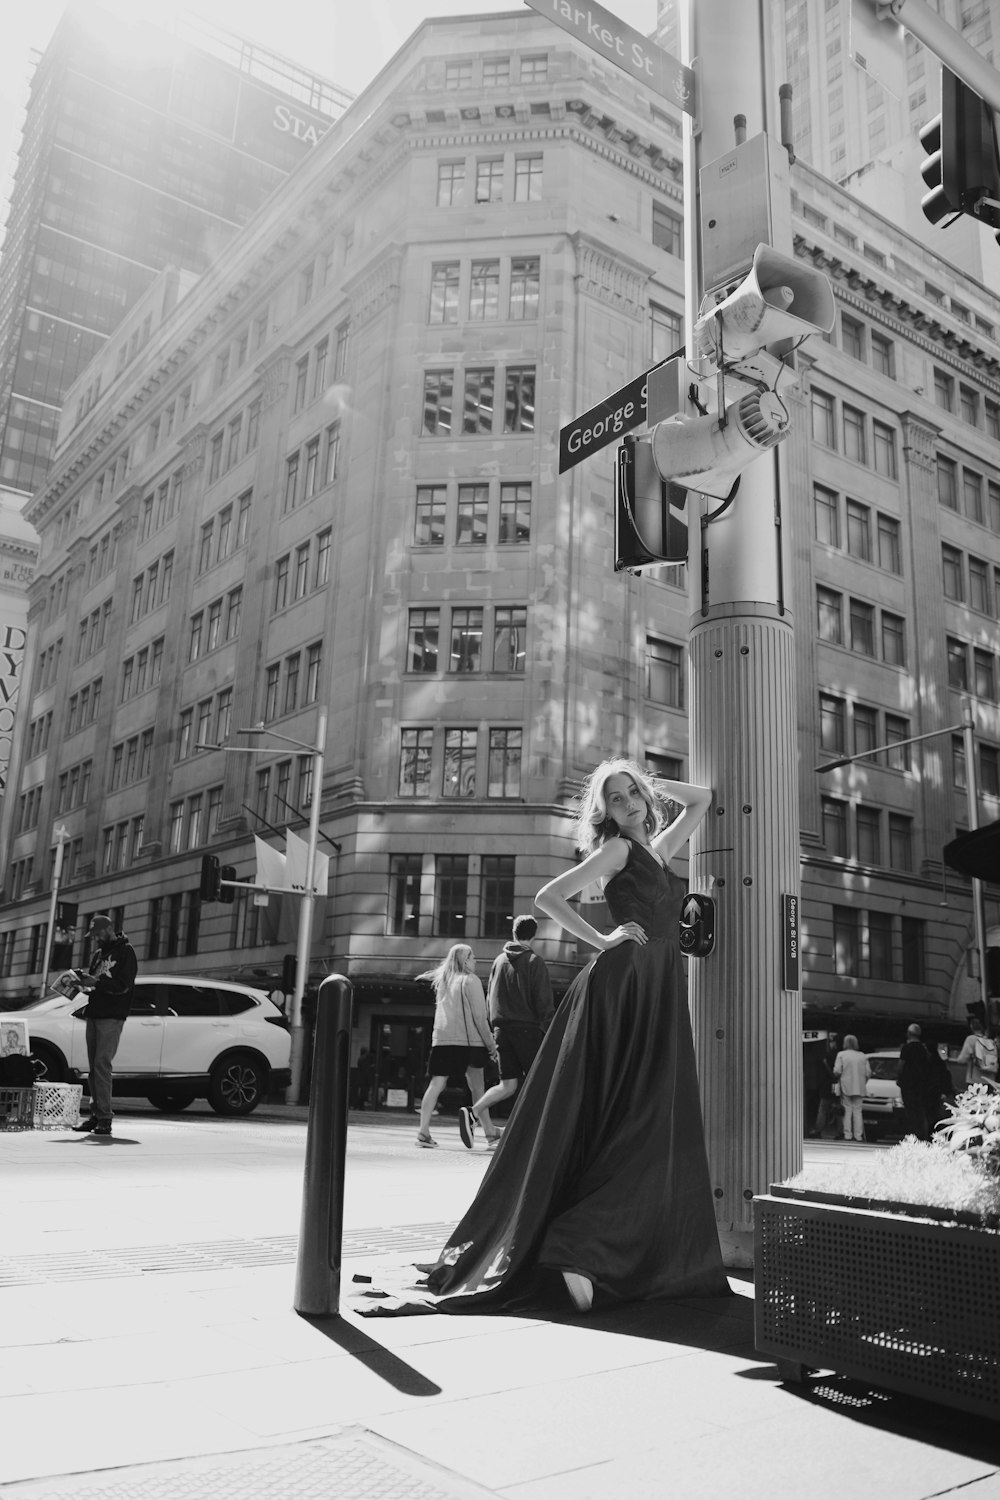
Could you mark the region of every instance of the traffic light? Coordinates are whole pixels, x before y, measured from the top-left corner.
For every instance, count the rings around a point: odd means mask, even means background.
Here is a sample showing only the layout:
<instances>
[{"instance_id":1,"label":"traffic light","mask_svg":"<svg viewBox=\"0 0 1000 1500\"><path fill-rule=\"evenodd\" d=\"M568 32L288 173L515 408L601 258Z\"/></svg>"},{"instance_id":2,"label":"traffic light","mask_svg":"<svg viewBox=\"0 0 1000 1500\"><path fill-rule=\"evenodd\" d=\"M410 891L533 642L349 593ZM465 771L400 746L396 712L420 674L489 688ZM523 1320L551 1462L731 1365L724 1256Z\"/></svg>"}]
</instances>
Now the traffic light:
<instances>
[{"instance_id":1,"label":"traffic light","mask_svg":"<svg viewBox=\"0 0 1000 1500\"><path fill-rule=\"evenodd\" d=\"M920 130L919 139L928 157L921 165L921 175L930 190L922 197L921 206L925 217L934 225L949 216L967 214L994 228L1000 227L1000 169L995 118L992 108L949 69L941 67L941 113Z\"/></svg>"},{"instance_id":2,"label":"traffic light","mask_svg":"<svg viewBox=\"0 0 1000 1500\"><path fill-rule=\"evenodd\" d=\"M224 882L236 882L237 872L235 867L228 865L221 867L218 900L227 904L233 904L236 894L234 886Z\"/></svg>"},{"instance_id":3,"label":"traffic light","mask_svg":"<svg viewBox=\"0 0 1000 1500\"><path fill-rule=\"evenodd\" d=\"M297 972L297 958L295 954L287 953L283 959L281 988L285 994L293 994L296 988Z\"/></svg>"},{"instance_id":4,"label":"traffic light","mask_svg":"<svg viewBox=\"0 0 1000 1500\"><path fill-rule=\"evenodd\" d=\"M205 902L214 902L222 899L220 859L213 855L207 854L202 857L199 892L201 900Z\"/></svg>"},{"instance_id":5,"label":"traffic light","mask_svg":"<svg viewBox=\"0 0 1000 1500\"><path fill-rule=\"evenodd\" d=\"M687 893L682 904L679 926L679 941L682 952L691 957L706 957L713 951L715 944L715 900L709 896L697 893Z\"/></svg>"},{"instance_id":6,"label":"traffic light","mask_svg":"<svg viewBox=\"0 0 1000 1500\"><path fill-rule=\"evenodd\" d=\"M987 989L990 997L1000 997L1000 947L990 946L986 950L987 970Z\"/></svg>"},{"instance_id":7,"label":"traffic light","mask_svg":"<svg viewBox=\"0 0 1000 1500\"><path fill-rule=\"evenodd\" d=\"M661 480L654 463L651 438L627 436L618 450L615 471L615 571L668 562L681 562L687 559L687 525L671 514L671 504L682 507L686 500L686 491Z\"/></svg>"}]
</instances>

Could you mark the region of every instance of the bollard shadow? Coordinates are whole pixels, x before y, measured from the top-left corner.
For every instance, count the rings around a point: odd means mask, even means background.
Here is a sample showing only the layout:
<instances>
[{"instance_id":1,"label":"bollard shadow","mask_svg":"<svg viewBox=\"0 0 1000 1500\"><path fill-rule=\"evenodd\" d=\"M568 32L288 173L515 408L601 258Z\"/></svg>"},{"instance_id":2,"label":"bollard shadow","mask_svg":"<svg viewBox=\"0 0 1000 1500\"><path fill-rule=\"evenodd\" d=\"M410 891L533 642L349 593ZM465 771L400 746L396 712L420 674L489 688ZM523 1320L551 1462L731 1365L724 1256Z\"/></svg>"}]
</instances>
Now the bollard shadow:
<instances>
[{"instance_id":1,"label":"bollard shadow","mask_svg":"<svg viewBox=\"0 0 1000 1500\"><path fill-rule=\"evenodd\" d=\"M297 1314L326 1338L402 1394L418 1397L429 1397L441 1394L442 1388L427 1378L365 1333L336 1314L319 1315Z\"/></svg>"}]
</instances>

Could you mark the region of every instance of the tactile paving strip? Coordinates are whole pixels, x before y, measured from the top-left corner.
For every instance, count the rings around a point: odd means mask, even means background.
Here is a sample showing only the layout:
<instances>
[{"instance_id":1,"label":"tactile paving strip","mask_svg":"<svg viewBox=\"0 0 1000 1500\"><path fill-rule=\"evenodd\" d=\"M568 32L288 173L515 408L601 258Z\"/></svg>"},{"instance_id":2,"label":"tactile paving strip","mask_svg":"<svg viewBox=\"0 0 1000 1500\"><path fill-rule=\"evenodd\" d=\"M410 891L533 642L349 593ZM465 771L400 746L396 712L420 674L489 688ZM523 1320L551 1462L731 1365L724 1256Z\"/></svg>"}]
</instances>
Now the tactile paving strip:
<instances>
[{"instance_id":1,"label":"tactile paving strip","mask_svg":"<svg viewBox=\"0 0 1000 1500\"><path fill-rule=\"evenodd\" d=\"M53 1500L72 1495L73 1500L190 1500L236 1493L244 1500L326 1500L380 1500L490 1500L496 1493L429 1463L363 1429L354 1428L328 1438L205 1458L143 1465L101 1473L36 1479L3 1486L5 1500Z\"/></svg>"},{"instance_id":2,"label":"tactile paving strip","mask_svg":"<svg viewBox=\"0 0 1000 1500\"><path fill-rule=\"evenodd\" d=\"M0 1256L0 1287L88 1279L102 1279L159 1272L215 1271L294 1262L297 1252L297 1235L265 1237L66 1252L28 1256ZM449 1222L346 1231L342 1243L343 1258L436 1252L445 1242L454 1226Z\"/></svg>"}]
</instances>

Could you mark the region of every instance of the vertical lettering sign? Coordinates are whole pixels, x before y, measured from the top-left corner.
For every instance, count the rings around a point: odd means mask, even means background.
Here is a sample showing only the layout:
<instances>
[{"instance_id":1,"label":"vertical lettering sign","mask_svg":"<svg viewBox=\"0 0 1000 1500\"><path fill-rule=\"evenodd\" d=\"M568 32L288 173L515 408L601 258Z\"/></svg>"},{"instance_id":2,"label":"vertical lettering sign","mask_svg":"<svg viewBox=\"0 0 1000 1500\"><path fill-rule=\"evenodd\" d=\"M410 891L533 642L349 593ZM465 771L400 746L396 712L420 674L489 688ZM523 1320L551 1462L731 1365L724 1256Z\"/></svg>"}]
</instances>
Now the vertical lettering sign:
<instances>
[{"instance_id":1,"label":"vertical lettering sign","mask_svg":"<svg viewBox=\"0 0 1000 1500\"><path fill-rule=\"evenodd\" d=\"M582 41L592 49L691 115L695 114L695 81L693 72L656 44L596 3L575 4L573 0L525 0L526 4Z\"/></svg>"},{"instance_id":2,"label":"vertical lettering sign","mask_svg":"<svg viewBox=\"0 0 1000 1500\"><path fill-rule=\"evenodd\" d=\"M0 622L0 797L5 792L20 679L20 673L26 639L26 631L18 626Z\"/></svg>"},{"instance_id":3,"label":"vertical lettering sign","mask_svg":"<svg viewBox=\"0 0 1000 1500\"><path fill-rule=\"evenodd\" d=\"M792 894L782 894L782 920L783 990L796 990L800 989L799 964L800 943L799 922L799 896Z\"/></svg>"}]
</instances>

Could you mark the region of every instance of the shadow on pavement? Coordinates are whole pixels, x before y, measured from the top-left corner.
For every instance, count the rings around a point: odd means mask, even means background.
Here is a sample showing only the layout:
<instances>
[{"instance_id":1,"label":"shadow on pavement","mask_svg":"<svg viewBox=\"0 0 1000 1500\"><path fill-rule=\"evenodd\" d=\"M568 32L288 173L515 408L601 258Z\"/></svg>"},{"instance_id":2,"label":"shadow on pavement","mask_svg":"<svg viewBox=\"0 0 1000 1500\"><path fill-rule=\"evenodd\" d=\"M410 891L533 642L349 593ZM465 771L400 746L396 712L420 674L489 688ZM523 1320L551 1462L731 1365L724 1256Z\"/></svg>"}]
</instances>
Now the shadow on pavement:
<instances>
[{"instance_id":1,"label":"shadow on pavement","mask_svg":"<svg viewBox=\"0 0 1000 1500\"><path fill-rule=\"evenodd\" d=\"M401 1393L418 1397L429 1397L441 1394L441 1388L355 1326L336 1315L300 1314L304 1321Z\"/></svg>"},{"instance_id":2,"label":"shadow on pavement","mask_svg":"<svg viewBox=\"0 0 1000 1500\"><path fill-rule=\"evenodd\" d=\"M47 1143L51 1145L66 1145L91 1146L102 1148L118 1145L138 1146L143 1143L136 1139L114 1134L110 1136L96 1136L91 1133L84 1133L66 1138L53 1139Z\"/></svg>"},{"instance_id":3,"label":"shadow on pavement","mask_svg":"<svg viewBox=\"0 0 1000 1500\"><path fill-rule=\"evenodd\" d=\"M997 1428L982 1417L907 1395L870 1386L862 1381L835 1374L821 1373L801 1383L788 1382L784 1387L791 1397L895 1436L906 1438L997 1467ZM744 1378L755 1378L759 1372L744 1372Z\"/></svg>"}]
</instances>

